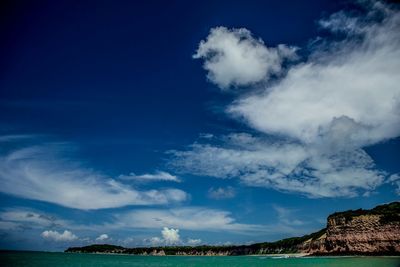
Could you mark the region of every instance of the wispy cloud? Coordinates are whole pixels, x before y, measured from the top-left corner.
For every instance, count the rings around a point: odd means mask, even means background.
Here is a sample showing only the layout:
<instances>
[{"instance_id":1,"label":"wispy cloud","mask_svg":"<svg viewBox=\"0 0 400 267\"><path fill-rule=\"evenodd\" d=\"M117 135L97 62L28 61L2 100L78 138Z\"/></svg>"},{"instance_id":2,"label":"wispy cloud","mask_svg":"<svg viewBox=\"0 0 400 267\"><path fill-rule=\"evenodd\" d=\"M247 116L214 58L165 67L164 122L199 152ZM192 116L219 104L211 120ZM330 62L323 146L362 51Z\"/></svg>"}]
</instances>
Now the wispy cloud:
<instances>
[{"instance_id":1,"label":"wispy cloud","mask_svg":"<svg viewBox=\"0 0 400 267\"><path fill-rule=\"evenodd\" d=\"M155 189L142 191L107 176L99 172L82 166L69 157L65 156L68 147L61 144L45 144L40 145L32 145L1 152L0 159L0 192L24 198L49 202L67 207L87 210L92 209L112 208L130 205L157 205L183 201L187 199L187 195L184 191L172 188L159 190Z\"/></svg>"},{"instance_id":2,"label":"wispy cloud","mask_svg":"<svg viewBox=\"0 0 400 267\"><path fill-rule=\"evenodd\" d=\"M331 155L320 154L317 149L298 143L292 143L272 141L264 138L258 138L245 134L233 134L223 137L219 146L207 144L195 143L188 151L169 151L172 156L170 165L178 171L201 175L205 175L218 178L232 178L239 177L242 183L247 186L266 187L272 188L282 191L301 193L313 197L355 196L359 190L369 191L374 189L383 182L384 173L374 168L373 161L364 150L345 151Z\"/></svg>"},{"instance_id":3,"label":"wispy cloud","mask_svg":"<svg viewBox=\"0 0 400 267\"><path fill-rule=\"evenodd\" d=\"M295 218L297 216L294 216L295 210L290 209L277 205L272 205L273 209L277 212L278 216L279 223L292 226L301 226L305 224L305 222Z\"/></svg>"},{"instance_id":4,"label":"wispy cloud","mask_svg":"<svg viewBox=\"0 0 400 267\"><path fill-rule=\"evenodd\" d=\"M60 219L55 216L29 209L23 208L10 208L0 212L0 222L10 227L9 229L15 229L20 228L18 229L37 228L46 228L65 227L71 225L72 223L68 221Z\"/></svg>"},{"instance_id":5,"label":"wispy cloud","mask_svg":"<svg viewBox=\"0 0 400 267\"><path fill-rule=\"evenodd\" d=\"M233 187L229 186L227 187L221 187L215 188L213 187L208 190L208 197L212 199L227 199L235 197L236 193L235 189Z\"/></svg>"},{"instance_id":6,"label":"wispy cloud","mask_svg":"<svg viewBox=\"0 0 400 267\"><path fill-rule=\"evenodd\" d=\"M73 231L89 233L98 234L109 229L103 222L96 222L90 224L71 219L64 219L66 218L52 213L50 213L25 207L15 207L13 208L8 208L0 212L0 230L6 232L11 230L15 233L22 233L28 231L49 230L58 231L66 229Z\"/></svg>"},{"instance_id":7,"label":"wispy cloud","mask_svg":"<svg viewBox=\"0 0 400 267\"><path fill-rule=\"evenodd\" d=\"M154 173L149 173L138 175L134 173L130 173L129 175L121 175L117 178L124 180L129 180L146 182L157 181L158 181L181 182L179 178L178 177L167 172L162 171L158 171Z\"/></svg>"},{"instance_id":8,"label":"wispy cloud","mask_svg":"<svg viewBox=\"0 0 400 267\"><path fill-rule=\"evenodd\" d=\"M247 233L262 232L270 230L262 225L236 223L230 212L221 210L211 209L199 207L182 207L184 208L162 209L145 209L135 210L115 215L115 220L119 228L143 228L154 229L166 227L170 228L203 231L226 231Z\"/></svg>"},{"instance_id":9,"label":"wispy cloud","mask_svg":"<svg viewBox=\"0 0 400 267\"><path fill-rule=\"evenodd\" d=\"M280 75L272 76L265 69L277 67L275 61L263 68L253 56L264 50L262 41L254 39L248 30L214 28L206 41L201 42L199 50L205 51L205 68L209 71L210 79L224 90L230 86L246 85L250 83L263 80L266 85L250 87L245 95L239 95L226 109L227 114L249 126L254 134L231 134L221 137L218 144L208 142L196 143L183 151L171 151L171 165L178 171L221 178L239 177L244 185L273 188L278 190L304 194L310 197L350 197L362 194L368 194L384 182L388 174L375 168L374 161L363 148L400 136L400 77L397 71L400 67L400 13L387 4L364 1L359 13L342 11L321 21L318 25L331 33L330 39L319 38L313 43L308 57L293 64L288 64ZM257 78L247 80L232 70L243 69L253 73ZM220 74L225 67L228 77ZM242 45L246 47L246 53L240 52Z\"/></svg>"}]
</instances>

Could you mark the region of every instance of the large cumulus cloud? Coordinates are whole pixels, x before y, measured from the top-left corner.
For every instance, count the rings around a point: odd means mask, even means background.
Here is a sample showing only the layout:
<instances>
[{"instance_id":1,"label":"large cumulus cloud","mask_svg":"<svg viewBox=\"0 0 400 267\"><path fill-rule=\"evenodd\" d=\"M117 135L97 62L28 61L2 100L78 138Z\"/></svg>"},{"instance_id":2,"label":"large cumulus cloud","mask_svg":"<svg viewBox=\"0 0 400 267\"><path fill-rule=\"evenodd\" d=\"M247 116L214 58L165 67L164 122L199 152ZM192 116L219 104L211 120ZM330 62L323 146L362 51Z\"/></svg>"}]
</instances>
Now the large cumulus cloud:
<instances>
[{"instance_id":1,"label":"large cumulus cloud","mask_svg":"<svg viewBox=\"0 0 400 267\"><path fill-rule=\"evenodd\" d=\"M361 193L367 194L386 181L387 173L376 168L373 159L365 152L365 147L400 136L400 28L400 14L397 7L377 2L363 2L356 12L341 11L319 21L319 27L330 33L328 38L318 38L312 42L308 56L295 64L282 65L284 58L279 52L281 47L288 49L288 45L272 48L267 48L261 40L255 40L247 29L213 28L206 42L201 42L196 56L201 57L211 51L205 59L205 64L210 80L222 88L253 84L260 81L267 81L261 90L258 86L233 101L226 109L228 115L247 124L254 134L229 134L221 138L218 143L197 142L184 151L170 151L173 156L172 165L178 170L222 178L239 177L245 185L260 186L304 194L313 197L355 196ZM266 60L261 51L277 55L274 60ZM232 52L232 48L244 47L241 54ZM220 67L231 76L221 75ZM243 75L251 77L254 68L254 78L243 79ZM233 47L225 45L234 43Z\"/></svg>"}]
</instances>

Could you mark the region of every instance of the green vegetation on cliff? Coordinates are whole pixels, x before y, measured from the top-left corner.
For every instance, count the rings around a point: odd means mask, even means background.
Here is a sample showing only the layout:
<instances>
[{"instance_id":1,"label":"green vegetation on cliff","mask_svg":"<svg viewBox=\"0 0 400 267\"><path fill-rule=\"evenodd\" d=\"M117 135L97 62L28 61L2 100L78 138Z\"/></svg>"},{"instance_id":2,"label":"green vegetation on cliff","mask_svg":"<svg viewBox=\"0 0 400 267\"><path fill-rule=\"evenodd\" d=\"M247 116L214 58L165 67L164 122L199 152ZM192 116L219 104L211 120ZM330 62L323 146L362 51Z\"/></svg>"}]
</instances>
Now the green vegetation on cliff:
<instances>
[{"instance_id":1,"label":"green vegetation on cliff","mask_svg":"<svg viewBox=\"0 0 400 267\"><path fill-rule=\"evenodd\" d=\"M330 215L328 218L339 217L344 217L347 222L352 220L352 218L363 215L381 215L380 221L383 225L384 224L392 222L399 222L400 220L400 202L393 202L391 203L377 206L374 208L370 210L359 209L355 210L350 210L342 212L336 212Z\"/></svg>"}]
</instances>

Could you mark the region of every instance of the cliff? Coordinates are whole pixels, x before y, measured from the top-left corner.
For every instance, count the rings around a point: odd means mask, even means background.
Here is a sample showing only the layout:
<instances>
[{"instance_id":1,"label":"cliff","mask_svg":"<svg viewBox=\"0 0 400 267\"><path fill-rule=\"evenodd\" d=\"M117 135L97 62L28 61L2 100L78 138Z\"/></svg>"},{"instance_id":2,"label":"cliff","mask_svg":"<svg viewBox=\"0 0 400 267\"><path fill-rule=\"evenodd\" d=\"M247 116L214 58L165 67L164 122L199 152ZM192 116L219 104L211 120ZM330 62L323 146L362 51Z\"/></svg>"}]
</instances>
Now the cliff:
<instances>
[{"instance_id":1,"label":"cliff","mask_svg":"<svg viewBox=\"0 0 400 267\"><path fill-rule=\"evenodd\" d=\"M301 251L313 254L348 255L356 254L361 255L400 255L400 202L395 202L390 204L378 206L371 210L364 210L360 209L355 211L350 211L335 213L328 217L327 222L326 234L322 236L317 240L304 244L300 249Z\"/></svg>"},{"instance_id":2,"label":"cliff","mask_svg":"<svg viewBox=\"0 0 400 267\"><path fill-rule=\"evenodd\" d=\"M95 245L83 247L78 247L68 248L65 252L84 253L121 253L145 255L200 255L204 256L223 255L245 255L262 254L305 253L309 255L400 255L400 202L394 202L392 203L378 206L370 210L353 210L331 214L327 219L327 227L315 233L299 237L288 238L274 242L266 242L249 245L235 246L194 246L147 247L131 248L124 248L119 246L105 245Z\"/></svg>"}]
</instances>

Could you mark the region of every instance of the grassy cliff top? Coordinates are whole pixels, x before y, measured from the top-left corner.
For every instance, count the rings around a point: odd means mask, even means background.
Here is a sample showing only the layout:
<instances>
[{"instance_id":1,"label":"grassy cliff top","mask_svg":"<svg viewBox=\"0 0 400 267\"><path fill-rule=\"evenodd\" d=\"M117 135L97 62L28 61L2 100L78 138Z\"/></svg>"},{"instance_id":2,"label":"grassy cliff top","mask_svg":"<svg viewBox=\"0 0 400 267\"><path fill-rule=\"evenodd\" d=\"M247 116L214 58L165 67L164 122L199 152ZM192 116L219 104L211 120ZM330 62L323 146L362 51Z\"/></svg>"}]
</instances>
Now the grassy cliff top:
<instances>
[{"instance_id":1,"label":"grassy cliff top","mask_svg":"<svg viewBox=\"0 0 400 267\"><path fill-rule=\"evenodd\" d=\"M331 218L338 217L342 217L346 218L346 221L350 221L353 217L361 216L362 215L381 215L381 223L400 222L400 202L392 202L392 203L380 205L375 207L375 208L368 210L361 209L344 211L345 212L336 212L330 215L329 215L328 219Z\"/></svg>"}]
</instances>

